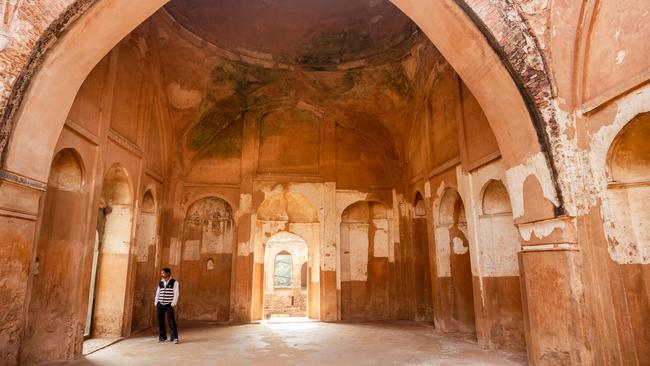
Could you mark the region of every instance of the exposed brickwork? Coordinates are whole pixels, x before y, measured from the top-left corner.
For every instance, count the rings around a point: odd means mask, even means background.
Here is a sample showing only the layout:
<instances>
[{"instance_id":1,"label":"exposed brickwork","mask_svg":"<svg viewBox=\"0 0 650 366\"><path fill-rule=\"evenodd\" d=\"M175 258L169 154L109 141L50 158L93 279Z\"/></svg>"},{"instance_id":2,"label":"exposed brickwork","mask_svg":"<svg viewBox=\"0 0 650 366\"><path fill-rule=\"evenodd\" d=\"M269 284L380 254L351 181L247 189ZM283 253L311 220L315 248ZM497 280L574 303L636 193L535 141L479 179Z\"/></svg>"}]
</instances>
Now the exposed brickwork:
<instances>
[{"instance_id":1,"label":"exposed brickwork","mask_svg":"<svg viewBox=\"0 0 650 366\"><path fill-rule=\"evenodd\" d=\"M5 44L0 46L5 48L0 50L0 108L3 112L0 116L0 149L4 161L4 151L13 127L13 119L21 103L24 94L33 76L38 69L47 53L56 43L67 27L94 4L96 0L51 0L46 2L42 1L19 1L12 17L7 16L10 21L3 25L3 29L0 35ZM1 2L4 9L9 9L6 0Z\"/></svg>"},{"instance_id":2,"label":"exposed brickwork","mask_svg":"<svg viewBox=\"0 0 650 366\"><path fill-rule=\"evenodd\" d=\"M265 294L264 309L265 317L268 318L272 315L278 314L287 315L291 317L307 317L307 288L293 288L281 289L276 288L273 293Z\"/></svg>"},{"instance_id":3,"label":"exposed brickwork","mask_svg":"<svg viewBox=\"0 0 650 366\"><path fill-rule=\"evenodd\" d=\"M486 1L474 0L457 0L457 2L468 14L476 22L502 59L504 64L511 74L528 106L533 121L537 130L539 141L547 157L552 174L558 178L556 189L560 202L559 213L564 211L564 198L566 191L562 189L561 179L558 175L559 167L566 158L562 142L562 133L567 129L558 122L554 101L553 87L546 64L545 56L542 51L538 38L530 27L528 20L535 18L529 14L529 19L522 15L520 5L529 5L527 1L522 1L518 4L511 0Z\"/></svg>"}]
</instances>

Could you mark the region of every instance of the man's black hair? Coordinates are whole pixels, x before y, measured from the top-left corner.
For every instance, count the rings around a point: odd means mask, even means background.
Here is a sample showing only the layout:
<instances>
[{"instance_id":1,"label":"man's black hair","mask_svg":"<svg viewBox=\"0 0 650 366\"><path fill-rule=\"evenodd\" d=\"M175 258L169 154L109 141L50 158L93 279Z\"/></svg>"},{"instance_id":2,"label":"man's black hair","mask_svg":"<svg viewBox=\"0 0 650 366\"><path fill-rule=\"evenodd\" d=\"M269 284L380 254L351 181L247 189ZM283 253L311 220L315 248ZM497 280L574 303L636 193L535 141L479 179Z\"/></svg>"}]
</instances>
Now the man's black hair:
<instances>
[{"instance_id":1,"label":"man's black hair","mask_svg":"<svg viewBox=\"0 0 650 366\"><path fill-rule=\"evenodd\" d=\"M161 270L168 274L171 274L171 269L167 267L166 267Z\"/></svg>"}]
</instances>

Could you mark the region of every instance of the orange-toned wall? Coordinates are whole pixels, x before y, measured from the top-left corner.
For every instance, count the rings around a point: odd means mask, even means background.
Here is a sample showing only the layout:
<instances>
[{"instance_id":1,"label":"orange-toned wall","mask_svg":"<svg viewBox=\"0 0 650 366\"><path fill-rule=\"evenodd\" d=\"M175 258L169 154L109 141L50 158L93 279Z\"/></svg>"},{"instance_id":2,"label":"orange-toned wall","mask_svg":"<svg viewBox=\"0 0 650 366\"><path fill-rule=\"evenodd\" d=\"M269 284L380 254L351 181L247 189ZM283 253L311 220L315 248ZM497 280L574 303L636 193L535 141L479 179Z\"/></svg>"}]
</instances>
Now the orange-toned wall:
<instances>
[{"instance_id":1,"label":"orange-toned wall","mask_svg":"<svg viewBox=\"0 0 650 366\"><path fill-rule=\"evenodd\" d=\"M58 142L57 150L72 148L79 157L83 173L83 183L80 192L61 191L51 188L45 194L43 214L39 217L39 241L30 261L31 289L28 295L30 310L24 335L22 363L31 363L69 359L81 354L86 319L97 215L104 174L114 163L124 166L129 176L133 201L140 203L145 190L155 187L155 198L160 206L164 194L163 187L166 171L165 162L168 143L164 142L165 102L156 91L155 64L138 56L133 43L128 38L102 60L88 77L78 93ZM123 305L113 322L118 336L130 334L132 322L134 329L151 324L151 312L143 310L143 304L153 306L153 295L145 286L152 288L156 283L142 284L142 278L151 279L156 257L156 246L147 248L147 262L137 261L134 234L127 244L132 252L123 258L123 266L115 270L125 275L120 284L125 290ZM130 232L137 233L138 215L133 215ZM142 304L133 304L134 293L142 294ZM38 274L34 274L36 257L39 258ZM94 299L102 298L101 286ZM65 337L51 337L52 331ZM136 317L131 317L135 308Z\"/></svg>"}]
</instances>

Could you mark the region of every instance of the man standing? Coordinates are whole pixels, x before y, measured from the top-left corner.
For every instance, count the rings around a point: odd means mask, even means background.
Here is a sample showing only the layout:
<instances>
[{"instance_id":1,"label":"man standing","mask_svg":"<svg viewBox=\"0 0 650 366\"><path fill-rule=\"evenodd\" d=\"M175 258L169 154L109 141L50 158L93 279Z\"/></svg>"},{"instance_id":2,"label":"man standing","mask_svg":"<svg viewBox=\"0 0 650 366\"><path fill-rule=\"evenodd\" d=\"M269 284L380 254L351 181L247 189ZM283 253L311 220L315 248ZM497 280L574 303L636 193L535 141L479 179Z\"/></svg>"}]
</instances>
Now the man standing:
<instances>
[{"instance_id":1,"label":"man standing","mask_svg":"<svg viewBox=\"0 0 650 366\"><path fill-rule=\"evenodd\" d=\"M162 279L159 283L156 293L154 303L157 308L157 314L160 332L159 335L159 342L163 342L167 340L167 337L165 323L165 315L169 319L170 335L170 340L177 344L179 343L176 322L174 314L174 309L177 303L179 294L179 285L177 281L171 277L171 268L163 268L161 271L161 275Z\"/></svg>"}]
</instances>

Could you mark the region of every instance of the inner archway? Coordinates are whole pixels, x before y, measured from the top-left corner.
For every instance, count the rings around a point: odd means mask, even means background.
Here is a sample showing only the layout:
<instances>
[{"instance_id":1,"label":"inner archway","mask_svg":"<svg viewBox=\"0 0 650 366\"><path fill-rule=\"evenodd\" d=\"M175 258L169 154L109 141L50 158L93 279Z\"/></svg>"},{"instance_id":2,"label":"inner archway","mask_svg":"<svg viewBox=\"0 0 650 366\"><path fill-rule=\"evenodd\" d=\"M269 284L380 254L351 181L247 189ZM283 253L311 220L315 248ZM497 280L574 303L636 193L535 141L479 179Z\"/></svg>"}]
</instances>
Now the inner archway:
<instances>
[{"instance_id":1,"label":"inner archway","mask_svg":"<svg viewBox=\"0 0 650 366\"><path fill-rule=\"evenodd\" d=\"M319 233L321 228L318 218L318 213L309 199L299 193L281 192L269 196L259 206L255 225L254 258L251 313L252 320L262 320L265 316L266 293L271 289L274 278L270 276L268 270L275 265L275 261L278 253L284 250L291 255L292 267L291 290L286 292L306 293L306 306L307 316L311 319L320 319L320 275L319 266L321 238ZM274 238L278 239L280 243L291 243L292 248L278 249L280 244L273 244L270 240ZM309 291L303 291L303 281ZM306 276L302 279L303 265Z\"/></svg>"},{"instance_id":2,"label":"inner archway","mask_svg":"<svg viewBox=\"0 0 650 366\"><path fill-rule=\"evenodd\" d=\"M126 308L129 302L127 298L127 282L129 271L129 259L131 247L133 212L133 190L131 180L125 168L117 163L109 168L104 177L102 190L103 214L98 219L98 232L102 234L99 242L98 255L96 266L96 276L91 284L94 289L94 297L92 301L92 308L90 337L99 337L116 338L125 335L128 331L124 327L128 322L124 315L128 312Z\"/></svg>"},{"instance_id":3,"label":"inner archway","mask_svg":"<svg viewBox=\"0 0 650 366\"><path fill-rule=\"evenodd\" d=\"M304 240L295 234L284 232L276 234L269 238L265 246L264 275L264 319L279 318L306 318L308 314L308 278L303 278L303 267L305 268L309 258L308 247ZM306 269L304 275L308 276Z\"/></svg>"}]
</instances>

